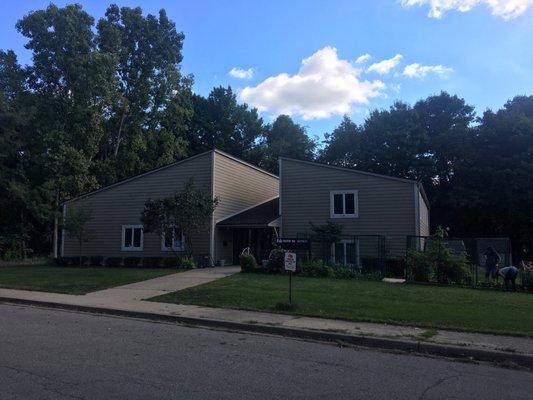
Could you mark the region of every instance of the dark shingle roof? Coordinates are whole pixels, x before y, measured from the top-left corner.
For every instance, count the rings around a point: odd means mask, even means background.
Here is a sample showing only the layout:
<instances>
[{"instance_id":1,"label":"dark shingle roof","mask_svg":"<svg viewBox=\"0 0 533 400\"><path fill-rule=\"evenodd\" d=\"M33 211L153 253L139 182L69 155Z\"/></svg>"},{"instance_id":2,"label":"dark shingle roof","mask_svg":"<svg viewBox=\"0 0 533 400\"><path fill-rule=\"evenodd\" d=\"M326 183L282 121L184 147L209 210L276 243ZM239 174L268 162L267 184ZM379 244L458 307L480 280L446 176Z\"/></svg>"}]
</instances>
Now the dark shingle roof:
<instances>
[{"instance_id":1,"label":"dark shingle roof","mask_svg":"<svg viewBox=\"0 0 533 400\"><path fill-rule=\"evenodd\" d=\"M217 226L235 227L266 226L279 217L279 197L258 205L250 209L244 211L219 222L218 222Z\"/></svg>"}]
</instances>

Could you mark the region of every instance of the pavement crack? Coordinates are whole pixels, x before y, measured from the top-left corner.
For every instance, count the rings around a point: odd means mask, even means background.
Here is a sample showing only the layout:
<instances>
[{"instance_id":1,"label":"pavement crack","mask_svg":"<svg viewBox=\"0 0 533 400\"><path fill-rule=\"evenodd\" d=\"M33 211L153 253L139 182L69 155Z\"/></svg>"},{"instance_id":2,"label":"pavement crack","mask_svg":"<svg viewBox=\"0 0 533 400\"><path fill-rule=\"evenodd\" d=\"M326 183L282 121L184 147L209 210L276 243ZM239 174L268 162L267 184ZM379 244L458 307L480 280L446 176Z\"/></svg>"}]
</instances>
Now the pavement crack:
<instances>
[{"instance_id":1,"label":"pavement crack","mask_svg":"<svg viewBox=\"0 0 533 400\"><path fill-rule=\"evenodd\" d=\"M428 392L433 389L439 386L445 382L452 379L459 378L459 376L457 375L451 375L453 376L444 377L438 380L434 383L429 386L425 389L424 390L418 398L418 400L423 400Z\"/></svg>"}]
</instances>

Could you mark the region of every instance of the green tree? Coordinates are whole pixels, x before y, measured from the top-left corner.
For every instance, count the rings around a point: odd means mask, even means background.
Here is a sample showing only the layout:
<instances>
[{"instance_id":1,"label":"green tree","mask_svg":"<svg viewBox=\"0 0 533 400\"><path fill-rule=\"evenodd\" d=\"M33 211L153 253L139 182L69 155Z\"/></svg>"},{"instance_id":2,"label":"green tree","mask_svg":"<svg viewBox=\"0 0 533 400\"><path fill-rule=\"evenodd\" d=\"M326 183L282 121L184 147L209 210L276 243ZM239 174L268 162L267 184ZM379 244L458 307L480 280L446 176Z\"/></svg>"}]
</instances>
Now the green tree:
<instances>
[{"instance_id":1,"label":"green tree","mask_svg":"<svg viewBox=\"0 0 533 400\"><path fill-rule=\"evenodd\" d=\"M348 167L353 167L356 162L359 153L360 143L362 136L361 128L348 117L345 114L339 126L334 129L331 133L326 133L324 142L326 146L320 151L319 158L320 161L333 163L339 166Z\"/></svg>"},{"instance_id":2,"label":"green tree","mask_svg":"<svg viewBox=\"0 0 533 400\"><path fill-rule=\"evenodd\" d=\"M261 166L266 169L275 173L279 172L278 161L279 157L287 157L304 160L314 160L314 153L317 144L315 140L309 137L304 127L296 123L288 115L279 115L273 123L266 128L262 145L263 159L262 157Z\"/></svg>"},{"instance_id":3,"label":"green tree","mask_svg":"<svg viewBox=\"0 0 533 400\"><path fill-rule=\"evenodd\" d=\"M258 164L260 154L257 150L257 143L264 131L263 120L259 117L256 109L251 109L245 104L238 104L236 96L231 88L215 87L207 98L197 95L193 96L194 112L193 121L187 137L190 144L191 153L198 153L212 149L216 147L240 158Z\"/></svg>"},{"instance_id":4,"label":"green tree","mask_svg":"<svg viewBox=\"0 0 533 400\"><path fill-rule=\"evenodd\" d=\"M211 222L213 213L219 202L218 196L214 198L207 192L196 188L192 179L189 179L186 183L182 191L177 193L170 197L159 199L146 201L143 212L141 214L141 220L145 233L153 232L160 236L173 229L177 229L181 230L185 238L185 249L186 253L190 258L193 254L192 235L196 233L201 232L208 228Z\"/></svg>"},{"instance_id":5,"label":"green tree","mask_svg":"<svg viewBox=\"0 0 533 400\"><path fill-rule=\"evenodd\" d=\"M69 5L61 8L52 4L45 9L31 12L17 23L17 29L27 40L26 48L32 52L32 63L26 67L19 66L12 51L0 53L0 78L1 162L2 212L15 202L18 215L6 212L7 223L0 228L10 233L31 232L35 238L56 238L60 203L76 195L187 156L185 133L192 114L191 90L192 76L181 76L180 69L183 34L177 32L173 24L162 10L158 17L151 15L144 16L139 8L111 6L95 28L95 20L78 5Z\"/></svg>"},{"instance_id":6,"label":"green tree","mask_svg":"<svg viewBox=\"0 0 533 400\"><path fill-rule=\"evenodd\" d=\"M184 35L176 30L175 24L169 20L164 10L160 11L158 17L151 15L143 16L141 8L118 7L112 4L97 25L97 34L95 40L100 53L112 57L114 73L112 99L105 121L106 135L102 152L103 157L99 170L104 179L111 182L173 161L186 155L186 146L184 135L192 115L191 90L192 76L182 76L180 68Z\"/></svg>"},{"instance_id":7,"label":"green tree","mask_svg":"<svg viewBox=\"0 0 533 400\"><path fill-rule=\"evenodd\" d=\"M94 232L90 229L89 224L92 219L91 213L89 209L82 207L78 207L76 208L71 208L67 217L63 223L63 227L69 236L78 241L79 257L79 266L82 267L83 244L95 238Z\"/></svg>"},{"instance_id":8,"label":"green tree","mask_svg":"<svg viewBox=\"0 0 533 400\"><path fill-rule=\"evenodd\" d=\"M480 119L468 146L467 158L462 159L455 172L453 182L453 202L450 206L459 213L450 217L454 234L480 236L489 233L495 236L508 236L512 238L515 256L524 257L518 253L524 248L531 255L533 248L533 235L531 228L533 221L533 182L531 178L533 174L533 96L518 96L508 102L498 111L487 110Z\"/></svg>"}]
</instances>

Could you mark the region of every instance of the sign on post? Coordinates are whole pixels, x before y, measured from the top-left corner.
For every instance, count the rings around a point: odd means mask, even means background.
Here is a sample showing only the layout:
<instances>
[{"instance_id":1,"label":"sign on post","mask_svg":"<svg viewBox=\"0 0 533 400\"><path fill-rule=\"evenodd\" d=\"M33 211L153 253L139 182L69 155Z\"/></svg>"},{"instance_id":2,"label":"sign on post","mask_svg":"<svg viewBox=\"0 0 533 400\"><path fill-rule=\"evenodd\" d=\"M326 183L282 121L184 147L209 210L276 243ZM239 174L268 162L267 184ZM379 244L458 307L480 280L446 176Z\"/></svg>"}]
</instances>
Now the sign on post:
<instances>
[{"instance_id":1,"label":"sign on post","mask_svg":"<svg viewBox=\"0 0 533 400\"><path fill-rule=\"evenodd\" d=\"M289 272L289 304L292 304L292 272L296 272L296 253L294 253L286 252L284 256L284 269Z\"/></svg>"},{"instance_id":2,"label":"sign on post","mask_svg":"<svg viewBox=\"0 0 533 400\"><path fill-rule=\"evenodd\" d=\"M286 252L284 256L284 269L287 271L295 272L296 270L296 253Z\"/></svg>"}]
</instances>

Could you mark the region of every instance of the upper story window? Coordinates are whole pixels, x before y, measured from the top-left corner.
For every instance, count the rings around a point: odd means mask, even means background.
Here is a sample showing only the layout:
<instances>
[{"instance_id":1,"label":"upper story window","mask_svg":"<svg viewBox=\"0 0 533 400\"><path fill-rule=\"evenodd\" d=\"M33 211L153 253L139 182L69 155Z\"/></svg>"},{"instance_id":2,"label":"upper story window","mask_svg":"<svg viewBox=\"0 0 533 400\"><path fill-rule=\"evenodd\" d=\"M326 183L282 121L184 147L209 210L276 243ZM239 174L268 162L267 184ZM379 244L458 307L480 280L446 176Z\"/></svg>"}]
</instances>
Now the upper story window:
<instances>
[{"instance_id":1,"label":"upper story window","mask_svg":"<svg viewBox=\"0 0 533 400\"><path fill-rule=\"evenodd\" d=\"M184 251L184 236L182 230L177 228L170 229L162 235L161 248L162 251Z\"/></svg>"},{"instance_id":2,"label":"upper story window","mask_svg":"<svg viewBox=\"0 0 533 400\"><path fill-rule=\"evenodd\" d=\"M122 251L143 251L143 225L122 225L122 245L121 247Z\"/></svg>"},{"instance_id":3,"label":"upper story window","mask_svg":"<svg viewBox=\"0 0 533 400\"><path fill-rule=\"evenodd\" d=\"M340 191L330 191L330 218L358 218L358 190L344 190Z\"/></svg>"}]
</instances>

